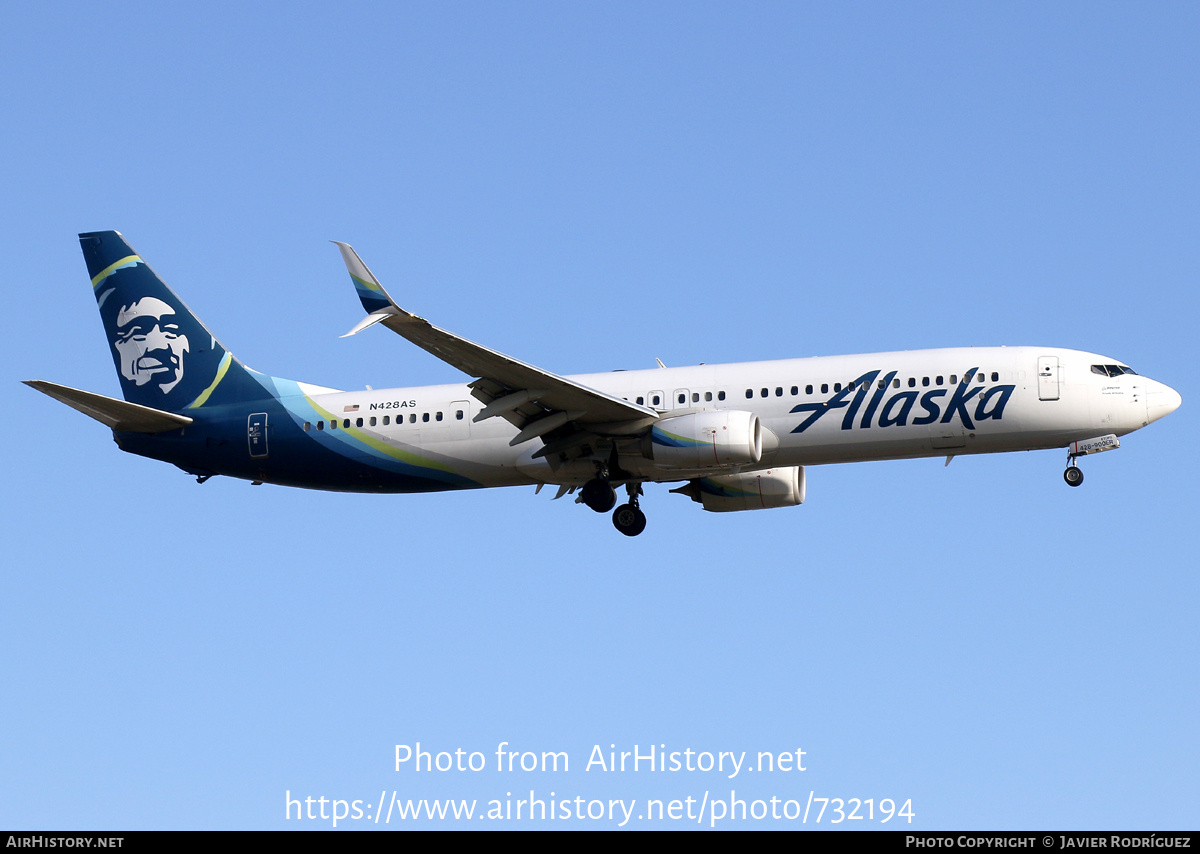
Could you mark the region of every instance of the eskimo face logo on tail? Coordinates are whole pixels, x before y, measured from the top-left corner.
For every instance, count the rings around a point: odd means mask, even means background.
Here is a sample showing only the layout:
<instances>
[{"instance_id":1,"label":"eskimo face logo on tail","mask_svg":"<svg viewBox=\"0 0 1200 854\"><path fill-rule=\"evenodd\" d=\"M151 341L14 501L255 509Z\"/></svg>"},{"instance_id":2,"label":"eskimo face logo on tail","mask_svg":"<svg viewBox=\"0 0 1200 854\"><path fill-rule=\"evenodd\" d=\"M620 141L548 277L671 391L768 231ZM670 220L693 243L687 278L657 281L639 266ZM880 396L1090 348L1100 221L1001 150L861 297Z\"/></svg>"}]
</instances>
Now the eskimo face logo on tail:
<instances>
[{"instance_id":1,"label":"eskimo face logo on tail","mask_svg":"<svg viewBox=\"0 0 1200 854\"><path fill-rule=\"evenodd\" d=\"M97 295L103 323L126 401L177 412L208 400L225 373L230 357L177 298L158 281L143 282L131 280L137 270L146 269L140 266L119 270L109 277L109 286Z\"/></svg>"},{"instance_id":2,"label":"eskimo face logo on tail","mask_svg":"<svg viewBox=\"0 0 1200 854\"><path fill-rule=\"evenodd\" d=\"M165 395L174 389L183 379L186 357L189 351L189 340L179 324L175 309L160 299L147 296L118 309L115 319L115 338L112 343L119 357L119 369L122 377L138 386L151 384Z\"/></svg>"},{"instance_id":3,"label":"eskimo face logo on tail","mask_svg":"<svg viewBox=\"0 0 1200 854\"><path fill-rule=\"evenodd\" d=\"M964 373L948 402L943 400L951 389L937 388L921 391L914 388L897 392L883 400L892 387L898 371L889 372L875 384L881 372L877 369L861 376L824 402L799 404L791 409L791 413L811 413L791 432L802 433L828 413L838 409L845 409L840 429L917 425L948 424L957 415L966 430L975 429L975 421L1000 420L1016 385L1010 384L986 387L982 384L971 385L979 368L973 367ZM920 414L912 411L919 402ZM855 423L860 411L863 416Z\"/></svg>"}]
</instances>

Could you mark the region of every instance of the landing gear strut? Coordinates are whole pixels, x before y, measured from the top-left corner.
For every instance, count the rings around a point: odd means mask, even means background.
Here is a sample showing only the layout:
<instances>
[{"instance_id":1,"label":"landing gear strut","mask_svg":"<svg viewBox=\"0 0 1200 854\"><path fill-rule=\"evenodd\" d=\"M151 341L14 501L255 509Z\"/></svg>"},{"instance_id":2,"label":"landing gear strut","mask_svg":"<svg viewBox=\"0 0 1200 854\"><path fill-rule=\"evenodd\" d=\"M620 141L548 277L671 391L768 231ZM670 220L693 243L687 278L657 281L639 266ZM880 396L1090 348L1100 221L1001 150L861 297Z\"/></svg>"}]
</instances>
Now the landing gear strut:
<instances>
[{"instance_id":1,"label":"landing gear strut","mask_svg":"<svg viewBox=\"0 0 1200 854\"><path fill-rule=\"evenodd\" d=\"M629 502L618 507L613 513L612 518L614 526L623 534L630 537L636 536L643 532L647 523L646 515L640 510L638 496L643 493L640 484L634 483L627 483L626 488L629 498Z\"/></svg>"},{"instance_id":2,"label":"landing gear strut","mask_svg":"<svg viewBox=\"0 0 1200 854\"><path fill-rule=\"evenodd\" d=\"M1064 472L1064 480L1069 486L1076 487L1080 486L1084 479L1083 473L1075 464L1076 455L1068 453L1067 463L1067 467Z\"/></svg>"}]
</instances>

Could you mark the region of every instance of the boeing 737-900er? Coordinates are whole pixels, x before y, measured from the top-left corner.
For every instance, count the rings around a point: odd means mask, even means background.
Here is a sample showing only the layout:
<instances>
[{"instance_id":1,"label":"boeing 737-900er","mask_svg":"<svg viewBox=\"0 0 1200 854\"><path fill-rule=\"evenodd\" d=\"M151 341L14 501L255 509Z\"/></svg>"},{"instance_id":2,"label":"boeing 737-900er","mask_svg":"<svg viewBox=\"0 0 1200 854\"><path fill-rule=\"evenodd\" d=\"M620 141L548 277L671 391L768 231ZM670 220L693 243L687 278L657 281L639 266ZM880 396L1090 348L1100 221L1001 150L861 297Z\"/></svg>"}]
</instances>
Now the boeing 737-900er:
<instances>
[{"instance_id":1,"label":"boeing 737-900er","mask_svg":"<svg viewBox=\"0 0 1200 854\"><path fill-rule=\"evenodd\" d=\"M125 400L40 381L27 384L107 425L120 449L174 464L202 482L219 474L265 483L338 491L402 493L551 483L597 513L612 511L621 485L629 498L611 514L618 531L635 537L647 524L639 503L645 482L680 482L675 490L714 512L796 506L806 499L805 465L959 455L1056 448L1067 450L1066 483L1078 487L1084 476L1075 463L1079 456L1117 448L1120 437L1169 414L1182 403L1179 393L1107 356L1049 347L973 347L667 368L560 376L454 335L399 307L349 245L336 243L367 315L347 335L381 324L470 376L466 384L342 391L262 374L245 366L230 353L116 231L81 233L80 242Z\"/></svg>"}]
</instances>

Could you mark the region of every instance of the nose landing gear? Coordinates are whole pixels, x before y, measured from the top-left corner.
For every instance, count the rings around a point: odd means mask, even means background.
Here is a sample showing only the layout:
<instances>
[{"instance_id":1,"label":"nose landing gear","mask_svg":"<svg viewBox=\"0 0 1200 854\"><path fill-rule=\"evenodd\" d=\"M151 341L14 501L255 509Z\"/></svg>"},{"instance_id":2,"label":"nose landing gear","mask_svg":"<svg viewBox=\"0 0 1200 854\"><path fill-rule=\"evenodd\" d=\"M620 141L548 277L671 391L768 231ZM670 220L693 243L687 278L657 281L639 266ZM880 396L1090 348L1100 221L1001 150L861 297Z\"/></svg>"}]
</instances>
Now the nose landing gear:
<instances>
[{"instance_id":1,"label":"nose landing gear","mask_svg":"<svg viewBox=\"0 0 1200 854\"><path fill-rule=\"evenodd\" d=\"M1075 465L1076 455L1068 449L1067 466L1063 475L1065 481L1069 486L1076 487L1080 486L1084 479L1084 475L1080 468Z\"/></svg>"},{"instance_id":2,"label":"nose landing gear","mask_svg":"<svg viewBox=\"0 0 1200 854\"><path fill-rule=\"evenodd\" d=\"M1095 438L1071 442L1068 448L1067 467L1064 473L1064 479L1069 486L1076 487L1082 484L1084 477L1082 471L1074 464L1077 457L1120 448L1120 442L1116 434L1107 434Z\"/></svg>"}]
</instances>

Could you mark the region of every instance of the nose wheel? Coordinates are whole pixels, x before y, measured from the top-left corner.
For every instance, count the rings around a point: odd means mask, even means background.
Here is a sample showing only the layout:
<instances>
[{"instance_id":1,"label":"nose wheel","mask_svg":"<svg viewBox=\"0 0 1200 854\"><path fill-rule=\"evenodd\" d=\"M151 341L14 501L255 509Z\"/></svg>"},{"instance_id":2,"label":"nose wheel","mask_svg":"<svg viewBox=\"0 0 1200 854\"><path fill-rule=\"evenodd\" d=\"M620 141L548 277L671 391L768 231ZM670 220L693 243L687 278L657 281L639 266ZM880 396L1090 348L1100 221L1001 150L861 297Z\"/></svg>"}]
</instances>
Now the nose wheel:
<instances>
[{"instance_id":1,"label":"nose wheel","mask_svg":"<svg viewBox=\"0 0 1200 854\"><path fill-rule=\"evenodd\" d=\"M612 519L614 525L623 535L631 537L636 536L643 532L647 523L646 515L640 510L638 497L642 492L640 484L628 483L626 489L629 496L629 502L620 506L613 512Z\"/></svg>"}]
</instances>

